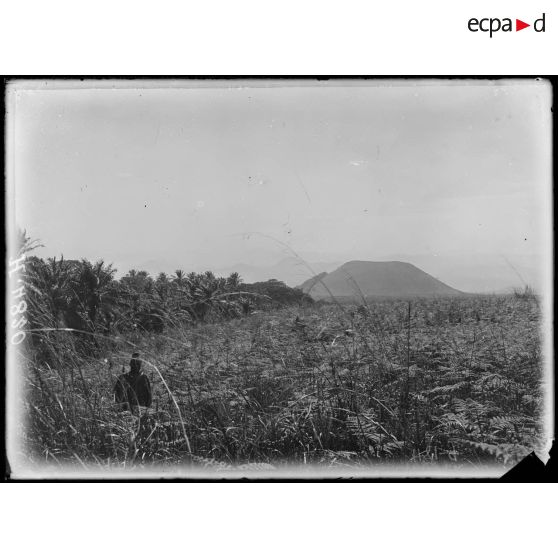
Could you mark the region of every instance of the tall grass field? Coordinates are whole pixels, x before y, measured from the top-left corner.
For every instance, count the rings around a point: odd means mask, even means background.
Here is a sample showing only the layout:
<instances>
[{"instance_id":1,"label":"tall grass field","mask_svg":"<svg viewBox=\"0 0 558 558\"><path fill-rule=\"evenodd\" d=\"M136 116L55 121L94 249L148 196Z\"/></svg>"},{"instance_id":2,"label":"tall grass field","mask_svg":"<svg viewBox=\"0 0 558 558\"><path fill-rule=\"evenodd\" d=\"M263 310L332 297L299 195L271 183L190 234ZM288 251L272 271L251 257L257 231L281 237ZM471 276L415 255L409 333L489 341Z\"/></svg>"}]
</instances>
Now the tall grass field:
<instances>
[{"instance_id":1,"label":"tall grass field","mask_svg":"<svg viewBox=\"0 0 558 558\"><path fill-rule=\"evenodd\" d=\"M53 303L70 287L55 289L52 275L48 295L38 261L27 269L30 323L26 342L18 346L21 387L18 404L21 412L17 435L20 442L17 458L32 470L141 473L155 470L220 474L237 471L263 474L284 469L362 472L373 475L376 469L390 467L445 469L455 472L494 470L502 473L532 451L543 447L544 392L540 300L532 293L403 300L364 300L354 304L313 303L306 298L290 303L270 304L268 295L248 296L236 277L231 288L204 294L197 302L203 318L191 311L183 321L177 308L165 310L168 319L162 326L137 319L127 328L111 314L111 328L100 317L101 300L113 300L103 293L89 327L72 328L55 313ZM117 376L128 369L131 352L138 351L153 388L153 406L125 412L115 406L113 390ZM199 301L219 301L219 312L207 312ZM81 296L86 320L89 294ZM181 276L168 282L181 285Z\"/></svg>"}]
</instances>

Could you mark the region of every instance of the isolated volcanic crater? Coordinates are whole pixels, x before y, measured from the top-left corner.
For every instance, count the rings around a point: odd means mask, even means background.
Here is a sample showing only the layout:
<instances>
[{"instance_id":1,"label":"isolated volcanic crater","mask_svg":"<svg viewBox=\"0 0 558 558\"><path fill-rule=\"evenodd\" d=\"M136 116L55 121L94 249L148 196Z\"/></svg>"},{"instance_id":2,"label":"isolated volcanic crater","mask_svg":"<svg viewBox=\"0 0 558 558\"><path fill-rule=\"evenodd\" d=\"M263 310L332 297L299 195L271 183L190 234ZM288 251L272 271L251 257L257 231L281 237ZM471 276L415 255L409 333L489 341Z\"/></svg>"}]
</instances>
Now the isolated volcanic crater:
<instances>
[{"instance_id":1,"label":"isolated volcanic crater","mask_svg":"<svg viewBox=\"0 0 558 558\"><path fill-rule=\"evenodd\" d=\"M317 300L329 298L333 296L338 297L359 299L363 297L416 297L455 296L465 294L460 291L451 287L415 266L409 263L397 261L376 262L370 261L350 261L329 273L322 273L302 283L299 288Z\"/></svg>"}]
</instances>

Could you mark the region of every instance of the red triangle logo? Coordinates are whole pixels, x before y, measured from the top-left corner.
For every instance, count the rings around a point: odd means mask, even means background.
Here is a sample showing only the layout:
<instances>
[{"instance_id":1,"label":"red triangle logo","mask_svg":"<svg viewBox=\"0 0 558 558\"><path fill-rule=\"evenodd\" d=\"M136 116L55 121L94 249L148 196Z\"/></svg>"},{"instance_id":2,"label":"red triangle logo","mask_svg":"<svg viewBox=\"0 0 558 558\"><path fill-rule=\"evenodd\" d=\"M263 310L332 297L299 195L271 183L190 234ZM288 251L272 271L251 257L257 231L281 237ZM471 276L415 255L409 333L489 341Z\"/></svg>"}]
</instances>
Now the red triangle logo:
<instances>
[{"instance_id":1,"label":"red triangle logo","mask_svg":"<svg viewBox=\"0 0 558 558\"><path fill-rule=\"evenodd\" d=\"M519 31L528 27L530 27L530 24L523 22L522 20L516 19L516 31Z\"/></svg>"}]
</instances>

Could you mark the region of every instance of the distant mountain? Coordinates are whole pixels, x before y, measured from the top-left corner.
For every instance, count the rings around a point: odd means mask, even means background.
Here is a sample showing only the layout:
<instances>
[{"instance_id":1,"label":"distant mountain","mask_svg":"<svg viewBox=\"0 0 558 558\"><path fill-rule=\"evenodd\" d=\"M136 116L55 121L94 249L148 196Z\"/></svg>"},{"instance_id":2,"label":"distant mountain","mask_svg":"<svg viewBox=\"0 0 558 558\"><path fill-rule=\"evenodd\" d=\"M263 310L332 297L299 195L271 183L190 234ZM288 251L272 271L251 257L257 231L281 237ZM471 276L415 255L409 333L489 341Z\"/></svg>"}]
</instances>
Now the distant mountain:
<instances>
[{"instance_id":1,"label":"distant mountain","mask_svg":"<svg viewBox=\"0 0 558 558\"><path fill-rule=\"evenodd\" d=\"M322 299L331 297L330 293L337 297L358 299L362 296L369 297L396 297L459 295L463 293L445 284L412 264L398 261L381 262L363 261L350 261L329 273L322 274L304 282L299 286L303 291L310 294L314 299Z\"/></svg>"},{"instance_id":2,"label":"distant mountain","mask_svg":"<svg viewBox=\"0 0 558 558\"><path fill-rule=\"evenodd\" d=\"M406 261L413 264L437 278L442 278L448 284L459 290L469 293L509 293L516 289L523 289L525 285L529 285L537 291L542 291L544 286L544 269L543 262L547 261L547 257L540 255L498 254L446 253L444 254L425 254L419 255L393 254L382 259L387 260Z\"/></svg>"},{"instance_id":3,"label":"distant mountain","mask_svg":"<svg viewBox=\"0 0 558 558\"><path fill-rule=\"evenodd\" d=\"M326 276L327 276L327 272L322 272L307 280L296 288L300 288L303 292L308 293L313 289L316 284Z\"/></svg>"},{"instance_id":4,"label":"distant mountain","mask_svg":"<svg viewBox=\"0 0 558 558\"><path fill-rule=\"evenodd\" d=\"M312 272L317 273L328 272L333 270L340 265L339 262L309 262L306 264L300 259L293 257L289 257L283 259L275 264L270 266L256 266L244 264L239 264L229 267L216 270L216 274L225 276L234 271L240 274L244 282L250 283L275 279L285 282L289 286L293 287L302 283L312 276ZM311 267L311 272L307 266Z\"/></svg>"}]
</instances>

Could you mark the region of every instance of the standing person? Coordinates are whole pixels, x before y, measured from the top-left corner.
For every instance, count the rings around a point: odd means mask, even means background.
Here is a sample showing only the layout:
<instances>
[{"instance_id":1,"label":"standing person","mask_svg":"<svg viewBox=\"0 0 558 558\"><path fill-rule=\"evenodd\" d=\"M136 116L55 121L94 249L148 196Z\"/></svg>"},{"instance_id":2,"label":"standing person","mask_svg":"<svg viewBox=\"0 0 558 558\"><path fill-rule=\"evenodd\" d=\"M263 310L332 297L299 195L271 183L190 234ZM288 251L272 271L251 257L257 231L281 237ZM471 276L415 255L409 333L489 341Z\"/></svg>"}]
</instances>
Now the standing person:
<instances>
[{"instance_id":1,"label":"standing person","mask_svg":"<svg viewBox=\"0 0 558 558\"><path fill-rule=\"evenodd\" d=\"M152 403L152 395L151 386L148 378L145 374L141 373L141 360L138 353L133 353L130 362L130 372L119 376L114 388L115 403L124 404L131 410L135 407L142 406L149 407Z\"/></svg>"}]
</instances>

